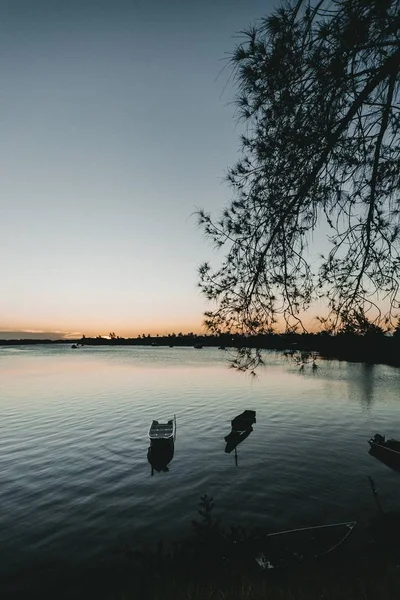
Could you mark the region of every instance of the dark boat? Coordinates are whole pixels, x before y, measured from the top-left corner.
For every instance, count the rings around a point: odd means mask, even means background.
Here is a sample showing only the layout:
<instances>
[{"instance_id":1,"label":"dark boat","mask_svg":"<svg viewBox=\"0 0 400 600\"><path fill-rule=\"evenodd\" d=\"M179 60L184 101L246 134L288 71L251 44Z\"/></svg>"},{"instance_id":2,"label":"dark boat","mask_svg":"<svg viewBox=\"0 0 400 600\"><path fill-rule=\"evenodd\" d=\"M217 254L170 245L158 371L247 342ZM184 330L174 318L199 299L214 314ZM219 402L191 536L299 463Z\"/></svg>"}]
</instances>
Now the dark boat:
<instances>
[{"instance_id":1,"label":"dark boat","mask_svg":"<svg viewBox=\"0 0 400 600\"><path fill-rule=\"evenodd\" d=\"M176 419L175 418L165 423L160 423L154 420L149 429L150 446L148 449L147 458L152 467L152 475L154 469L158 472L164 471L168 471L168 464L172 461L174 454L174 445L176 434Z\"/></svg>"},{"instance_id":2,"label":"dark boat","mask_svg":"<svg viewBox=\"0 0 400 600\"><path fill-rule=\"evenodd\" d=\"M245 410L244 412L234 418L231 422L232 430L243 431L251 427L256 421L256 412L252 410Z\"/></svg>"},{"instance_id":3,"label":"dark boat","mask_svg":"<svg viewBox=\"0 0 400 600\"><path fill-rule=\"evenodd\" d=\"M369 455L376 459L383 464L389 468L399 473L400 473L400 459L383 450L376 449L372 447L369 450Z\"/></svg>"},{"instance_id":4,"label":"dark boat","mask_svg":"<svg viewBox=\"0 0 400 600\"><path fill-rule=\"evenodd\" d=\"M374 451L382 453L395 459L396 457L400 462L400 441L394 439L390 439L386 440L385 437L379 434L375 434L374 438L371 438L368 442Z\"/></svg>"},{"instance_id":5,"label":"dark boat","mask_svg":"<svg viewBox=\"0 0 400 600\"><path fill-rule=\"evenodd\" d=\"M226 443L225 452L230 453L235 449L235 460L237 465L237 456L236 449L238 445L248 437L253 430L252 426L256 421L256 412L251 410L245 410L244 412L234 418L231 422L231 432L224 438Z\"/></svg>"},{"instance_id":6,"label":"dark boat","mask_svg":"<svg viewBox=\"0 0 400 600\"><path fill-rule=\"evenodd\" d=\"M390 468L400 473L400 441L395 440L393 439L385 440L385 437L377 433L374 437L369 440L370 447L369 454Z\"/></svg>"},{"instance_id":7,"label":"dark boat","mask_svg":"<svg viewBox=\"0 0 400 600\"><path fill-rule=\"evenodd\" d=\"M195 344L194 347L196 349L202 349L203 347L203 345L199 344Z\"/></svg>"}]
</instances>

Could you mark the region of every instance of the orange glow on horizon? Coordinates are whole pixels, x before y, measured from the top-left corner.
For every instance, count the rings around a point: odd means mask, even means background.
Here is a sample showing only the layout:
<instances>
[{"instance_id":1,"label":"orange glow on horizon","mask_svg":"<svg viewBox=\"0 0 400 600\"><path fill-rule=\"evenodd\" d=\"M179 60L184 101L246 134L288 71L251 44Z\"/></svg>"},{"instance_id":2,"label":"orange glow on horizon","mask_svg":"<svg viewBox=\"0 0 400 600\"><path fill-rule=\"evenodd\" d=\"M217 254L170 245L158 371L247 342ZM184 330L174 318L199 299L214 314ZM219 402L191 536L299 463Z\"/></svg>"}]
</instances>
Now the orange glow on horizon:
<instances>
[{"instance_id":1,"label":"orange glow on horizon","mask_svg":"<svg viewBox=\"0 0 400 600\"><path fill-rule=\"evenodd\" d=\"M48 334L59 334L60 338L78 338L84 335L87 337L108 336L110 332L114 332L117 336L125 338L136 338L141 335L160 336L166 336L173 333L193 333L199 335L207 333L201 318L196 322L190 323L167 323L160 320L155 320L152 322L142 323L138 326L126 325L119 323L110 323L106 324L104 321L86 326L82 323L59 323L55 324L47 322L34 323L34 325L25 323L3 324L0 321L0 332L4 333L11 332L26 333L26 337L29 338L29 334L33 334L37 337L39 333ZM315 333L322 328L314 315L310 315L307 319L304 319L304 325L309 333ZM277 326L276 333L282 333L285 329L283 321L281 327Z\"/></svg>"}]
</instances>

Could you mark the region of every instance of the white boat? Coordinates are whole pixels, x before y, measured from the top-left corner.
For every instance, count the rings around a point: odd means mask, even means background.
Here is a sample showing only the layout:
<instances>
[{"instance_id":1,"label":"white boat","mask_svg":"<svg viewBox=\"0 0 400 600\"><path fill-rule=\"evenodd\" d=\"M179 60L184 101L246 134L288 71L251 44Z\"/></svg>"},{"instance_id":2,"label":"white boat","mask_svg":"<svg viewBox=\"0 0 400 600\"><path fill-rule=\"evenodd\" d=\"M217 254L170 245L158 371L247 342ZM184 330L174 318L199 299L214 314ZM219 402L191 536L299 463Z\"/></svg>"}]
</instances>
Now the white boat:
<instances>
[{"instance_id":1,"label":"white boat","mask_svg":"<svg viewBox=\"0 0 400 600\"><path fill-rule=\"evenodd\" d=\"M154 470L159 471L168 471L168 464L172 461L174 454L174 445L176 433L176 418L165 423L161 423L155 420L154 420L150 426L148 434L150 441L150 445L147 456L148 461L151 465L153 474Z\"/></svg>"},{"instance_id":2,"label":"white boat","mask_svg":"<svg viewBox=\"0 0 400 600\"><path fill-rule=\"evenodd\" d=\"M160 423L154 419L150 426L148 434L149 438L152 442L158 440L174 440L176 431L176 419L174 416L174 419L170 420L166 423Z\"/></svg>"}]
</instances>

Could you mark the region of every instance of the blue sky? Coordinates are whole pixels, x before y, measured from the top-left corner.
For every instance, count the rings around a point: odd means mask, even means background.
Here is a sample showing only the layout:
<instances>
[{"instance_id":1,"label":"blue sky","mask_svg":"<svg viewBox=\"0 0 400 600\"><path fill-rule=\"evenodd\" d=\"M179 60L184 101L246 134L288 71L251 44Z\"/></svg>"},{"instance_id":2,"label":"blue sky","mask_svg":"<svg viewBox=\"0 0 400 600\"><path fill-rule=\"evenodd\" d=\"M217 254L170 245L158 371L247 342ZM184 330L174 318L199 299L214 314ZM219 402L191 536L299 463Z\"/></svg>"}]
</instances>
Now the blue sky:
<instances>
[{"instance_id":1,"label":"blue sky","mask_svg":"<svg viewBox=\"0 0 400 600\"><path fill-rule=\"evenodd\" d=\"M239 130L233 117L232 89L227 82L229 71L221 72L238 39L234 34L270 11L273 5L257 0L152 1L62 0L2 0L0 12L1 125L0 230L1 262L0 329L93 333L116 332L120 335L154 332L200 330L205 303L196 288L198 265L213 254L197 227L193 213L199 206L217 212L231 195L223 180L226 168L236 160Z\"/></svg>"}]
</instances>

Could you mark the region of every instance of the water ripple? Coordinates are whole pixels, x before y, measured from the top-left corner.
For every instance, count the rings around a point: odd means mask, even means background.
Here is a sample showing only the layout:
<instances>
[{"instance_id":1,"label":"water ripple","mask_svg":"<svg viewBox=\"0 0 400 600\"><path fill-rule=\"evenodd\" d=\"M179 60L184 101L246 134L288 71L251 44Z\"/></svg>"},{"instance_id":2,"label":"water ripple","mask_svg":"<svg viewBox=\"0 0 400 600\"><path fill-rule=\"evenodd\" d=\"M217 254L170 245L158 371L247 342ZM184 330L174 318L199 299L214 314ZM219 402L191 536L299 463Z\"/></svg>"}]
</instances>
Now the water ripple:
<instances>
[{"instance_id":1,"label":"water ripple","mask_svg":"<svg viewBox=\"0 0 400 600\"><path fill-rule=\"evenodd\" d=\"M199 352L182 348L85 348L72 354L67 347L1 348L0 429L0 521L2 557L0 572L21 568L27 563L44 567L54 561L79 562L98 559L102 554L162 536L171 538L188 529L201 494L213 494L223 520L274 529L357 518L371 510L367 474L379 478L379 486L388 506L396 501L396 475L368 455L366 440L378 430L399 438L400 416L398 409L399 371L383 365L367 369L357 364L323 362L316 373L301 375L274 352L256 383L227 369L225 354L209 348ZM175 453L169 472L152 475L147 459L147 431L152 419L166 420L176 414L178 423ZM230 420L247 407L257 411L257 422L251 435L238 447L237 466L233 454L224 453L224 436L230 431Z\"/></svg>"}]
</instances>

